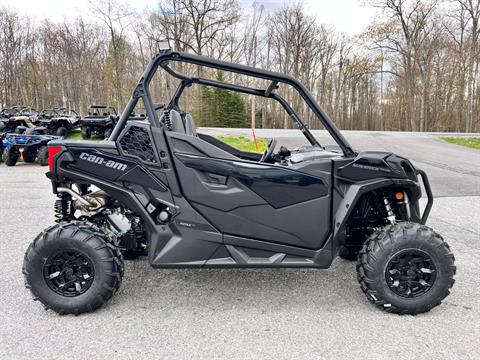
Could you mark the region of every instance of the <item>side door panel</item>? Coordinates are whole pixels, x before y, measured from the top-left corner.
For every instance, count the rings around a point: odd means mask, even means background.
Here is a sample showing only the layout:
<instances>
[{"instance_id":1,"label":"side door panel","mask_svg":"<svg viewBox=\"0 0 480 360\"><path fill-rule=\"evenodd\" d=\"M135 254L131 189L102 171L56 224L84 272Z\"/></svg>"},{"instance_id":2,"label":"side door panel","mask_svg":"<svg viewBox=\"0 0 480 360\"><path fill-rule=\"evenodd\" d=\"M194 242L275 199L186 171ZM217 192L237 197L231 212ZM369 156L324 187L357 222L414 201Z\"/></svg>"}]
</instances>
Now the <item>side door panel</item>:
<instances>
[{"instance_id":1,"label":"side door panel","mask_svg":"<svg viewBox=\"0 0 480 360\"><path fill-rule=\"evenodd\" d=\"M240 160L221 150L215 147L214 153L210 153L210 145L198 138L172 133L168 133L168 138L172 149L174 162L182 192L191 204L220 231L226 234L314 249L320 248L330 229L330 175L331 159L319 164L319 170L315 176L281 166ZM321 171L322 166L326 171Z\"/></svg>"}]
</instances>

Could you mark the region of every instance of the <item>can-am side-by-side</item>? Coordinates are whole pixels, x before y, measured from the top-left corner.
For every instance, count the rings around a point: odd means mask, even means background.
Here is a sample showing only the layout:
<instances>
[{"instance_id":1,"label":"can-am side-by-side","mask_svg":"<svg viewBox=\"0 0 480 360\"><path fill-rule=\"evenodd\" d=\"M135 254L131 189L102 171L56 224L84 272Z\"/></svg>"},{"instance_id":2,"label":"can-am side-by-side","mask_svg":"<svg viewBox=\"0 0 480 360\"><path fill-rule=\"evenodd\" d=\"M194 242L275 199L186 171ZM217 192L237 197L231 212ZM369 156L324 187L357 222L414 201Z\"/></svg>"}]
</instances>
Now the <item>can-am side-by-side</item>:
<instances>
[{"instance_id":1,"label":"can-am side-by-side","mask_svg":"<svg viewBox=\"0 0 480 360\"><path fill-rule=\"evenodd\" d=\"M163 49L151 60L107 141L78 141L58 140L48 143L50 170L47 174L57 198L55 205L56 223L39 234L26 251L23 268L27 288L44 306L61 314L90 312L102 306L119 288L124 271L124 257L147 256L150 264L156 268L229 267L263 268L270 267L328 268L337 256L357 261L357 276L362 290L373 304L387 311L402 314L415 314L428 311L440 303L449 293L455 272L454 256L441 236L425 225L433 200L427 176L407 159L389 152L356 152L304 86L290 76L185 53ZM271 139L264 154L242 152L210 136L197 132L193 116L179 106L186 87L203 85L270 99L279 103L310 144L296 149L276 148L276 139ZM305 125L291 104L275 91L281 83L294 89L339 146L322 146ZM179 62L256 78L267 83L266 88L255 88L181 73L173 66ZM149 90L152 78L159 69L180 80L171 101L160 107L153 100ZM142 121L128 119L140 101L146 109L146 119ZM427 195L426 207L421 213L419 205L422 181ZM320 297L322 288L312 288Z\"/></svg>"}]
</instances>

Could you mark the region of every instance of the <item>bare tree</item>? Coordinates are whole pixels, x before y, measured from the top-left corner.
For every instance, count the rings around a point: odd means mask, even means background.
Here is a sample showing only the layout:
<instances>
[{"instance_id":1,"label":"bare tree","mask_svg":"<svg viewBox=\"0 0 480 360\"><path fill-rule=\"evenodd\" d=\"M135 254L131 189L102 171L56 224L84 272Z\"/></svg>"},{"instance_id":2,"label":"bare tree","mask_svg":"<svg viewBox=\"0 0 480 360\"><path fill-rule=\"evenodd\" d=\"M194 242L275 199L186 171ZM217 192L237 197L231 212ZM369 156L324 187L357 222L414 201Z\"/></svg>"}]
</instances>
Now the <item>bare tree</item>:
<instances>
[{"instance_id":1,"label":"bare tree","mask_svg":"<svg viewBox=\"0 0 480 360\"><path fill-rule=\"evenodd\" d=\"M118 2L115 0L90 0L90 3L93 15L105 25L108 31L110 39L108 53L111 64L107 69L111 71L112 82L116 91L115 96L115 104L118 108L125 102L125 98L122 87L123 79L123 75L126 69L126 65L125 61L130 53L130 47L125 35L125 31L131 26L134 20L134 14L127 4Z\"/></svg>"},{"instance_id":2,"label":"bare tree","mask_svg":"<svg viewBox=\"0 0 480 360\"><path fill-rule=\"evenodd\" d=\"M42 108L63 105L74 107L83 112L91 102L112 102L121 110L142 69L157 50L157 40L169 39L174 50L187 51L287 73L301 80L342 128L432 131L480 131L480 28L480 0L367 0L369 4L381 9L381 13L363 36L353 38L318 23L317 19L305 13L301 6L286 6L268 14L256 2L251 9L241 9L237 0L161 0L158 9L148 10L140 17L123 4L112 0L91 3L91 14L97 21L86 18L59 22L46 21L36 22L5 8L0 8L0 105L26 104ZM250 105L250 121L253 126L260 115L262 127L289 127L293 123L276 102L241 95L245 103ZM261 81L173 62L172 66L190 75L218 78L260 88L266 85ZM290 102L300 117L313 129L320 126L293 88L282 86L276 91ZM152 94L161 101L167 101L177 82L167 74L159 72L157 80L151 82ZM202 91L200 87L183 100L185 107L202 116Z\"/></svg>"}]
</instances>

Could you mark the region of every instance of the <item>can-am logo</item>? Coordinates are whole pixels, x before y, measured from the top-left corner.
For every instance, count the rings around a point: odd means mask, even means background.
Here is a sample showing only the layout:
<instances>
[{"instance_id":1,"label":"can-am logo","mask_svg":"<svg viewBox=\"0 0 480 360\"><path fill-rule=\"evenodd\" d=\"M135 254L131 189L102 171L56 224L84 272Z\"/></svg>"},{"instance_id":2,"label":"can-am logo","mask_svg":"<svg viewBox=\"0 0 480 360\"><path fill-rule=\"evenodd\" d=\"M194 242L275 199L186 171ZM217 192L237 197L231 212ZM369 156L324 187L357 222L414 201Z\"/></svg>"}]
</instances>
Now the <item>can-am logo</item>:
<instances>
[{"instance_id":1,"label":"can-am logo","mask_svg":"<svg viewBox=\"0 0 480 360\"><path fill-rule=\"evenodd\" d=\"M91 154L83 152L82 152L79 157L81 159L93 163L106 166L106 167L114 169L121 171L125 171L127 169L127 165L123 163L118 162L111 160L106 160L105 158Z\"/></svg>"}]
</instances>

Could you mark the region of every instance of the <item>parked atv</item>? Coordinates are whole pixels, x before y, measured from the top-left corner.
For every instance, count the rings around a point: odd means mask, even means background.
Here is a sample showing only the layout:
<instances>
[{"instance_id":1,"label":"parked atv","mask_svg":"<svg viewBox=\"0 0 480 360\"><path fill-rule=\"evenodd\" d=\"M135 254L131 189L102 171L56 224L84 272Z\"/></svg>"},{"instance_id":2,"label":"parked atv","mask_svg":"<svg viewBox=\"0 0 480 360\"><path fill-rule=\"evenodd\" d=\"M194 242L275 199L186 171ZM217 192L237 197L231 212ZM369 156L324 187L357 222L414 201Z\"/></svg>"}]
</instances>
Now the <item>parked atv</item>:
<instances>
[{"instance_id":1,"label":"parked atv","mask_svg":"<svg viewBox=\"0 0 480 360\"><path fill-rule=\"evenodd\" d=\"M45 134L46 128L39 127L32 129L20 129L24 132L21 134L5 134L2 143L3 160L7 166L14 166L17 162L21 155L25 163L33 163L37 158L41 166L48 166L48 149L47 144L52 140L56 140L61 139L61 137L48 135Z\"/></svg>"},{"instance_id":2,"label":"parked atv","mask_svg":"<svg viewBox=\"0 0 480 360\"><path fill-rule=\"evenodd\" d=\"M105 105L93 105L89 108L88 115L80 120L80 124L82 136L83 139L90 139L92 135L99 135L107 139L111 134L116 122L118 118L115 108Z\"/></svg>"},{"instance_id":3,"label":"parked atv","mask_svg":"<svg viewBox=\"0 0 480 360\"><path fill-rule=\"evenodd\" d=\"M69 131L76 129L79 125L80 116L73 110L68 108L58 107L57 108L47 109L43 110L40 114L38 120L38 125L46 128L48 134L51 134L64 137L68 134Z\"/></svg>"},{"instance_id":4,"label":"parked atv","mask_svg":"<svg viewBox=\"0 0 480 360\"><path fill-rule=\"evenodd\" d=\"M35 297L47 307L61 314L90 312L102 306L119 288L124 272L123 252L147 253L149 263L156 268L230 267L287 267L328 268L337 255L357 261L357 278L368 300L383 310L400 314L416 314L428 311L439 304L449 293L455 272L454 256L441 236L425 225L433 202L427 175L407 159L389 152L356 152L304 86L290 76L185 53L164 50L154 57L148 66L108 141L84 142L62 140L49 142L49 178L58 197L55 207L57 224L42 231L26 251L23 269L27 286ZM179 105L184 89L193 85L205 85L278 101L311 145L295 149L276 148L276 139L272 137L263 155L239 151L211 137L197 132L194 119ZM337 143L336 147L322 146L287 101L275 91L279 84L291 86ZM179 73L169 65L173 62L199 65L212 71L220 70L270 81L265 90ZM158 112L149 92L150 81L159 68L180 79L179 84L167 107ZM138 101L145 103L148 121L128 120ZM429 200L422 214L419 208L422 181ZM321 296L322 289L311 288Z\"/></svg>"},{"instance_id":5,"label":"parked atv","mask_svg":"<svg viewBox=\"0 0 480 360\"><path fill-rule=\"evenodd\" d=\"M14 106L14 107L2 110L0 114L0 122L2 122L4 126L4 131L8 133L15 132L17 127L22 126L34 128L38 113L36 110L32 108L21 106Z\"/></svg>"}]
</instances>

